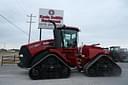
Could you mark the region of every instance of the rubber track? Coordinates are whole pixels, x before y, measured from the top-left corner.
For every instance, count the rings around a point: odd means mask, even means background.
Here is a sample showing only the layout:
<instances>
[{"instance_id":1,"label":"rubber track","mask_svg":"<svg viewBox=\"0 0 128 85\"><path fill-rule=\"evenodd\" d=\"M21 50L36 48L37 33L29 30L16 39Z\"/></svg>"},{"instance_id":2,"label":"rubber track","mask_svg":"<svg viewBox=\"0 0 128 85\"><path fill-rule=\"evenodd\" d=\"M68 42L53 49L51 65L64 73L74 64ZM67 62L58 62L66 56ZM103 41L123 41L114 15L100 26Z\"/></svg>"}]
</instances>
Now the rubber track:
<instances>
[{"instance_id":1,"label":"rubber track","mask_svg":"<svg viewBox=\"0 0 128 85\"><path fill-rule=\"evenodd\" d=\"M114 62L106 55L101 55L95 58L95 59L84 66L84 74L88 76L94 77L101 76L120 76L121 74L121 68Z\"/></svg>"},{"instance_id":2,"label":"rubber track","mask_svg":"<svg viewBox=\"0 0 128 85\"><path fill-rule=\"evenodd\" d=\"M58 59L54 56L50 56L45 59L41 61L32 67L29 71L29 77L34 80L43 79L51 79L62 78L66 78L70 76L70 69L65 65Z\"/></svg>"}]
</instances>

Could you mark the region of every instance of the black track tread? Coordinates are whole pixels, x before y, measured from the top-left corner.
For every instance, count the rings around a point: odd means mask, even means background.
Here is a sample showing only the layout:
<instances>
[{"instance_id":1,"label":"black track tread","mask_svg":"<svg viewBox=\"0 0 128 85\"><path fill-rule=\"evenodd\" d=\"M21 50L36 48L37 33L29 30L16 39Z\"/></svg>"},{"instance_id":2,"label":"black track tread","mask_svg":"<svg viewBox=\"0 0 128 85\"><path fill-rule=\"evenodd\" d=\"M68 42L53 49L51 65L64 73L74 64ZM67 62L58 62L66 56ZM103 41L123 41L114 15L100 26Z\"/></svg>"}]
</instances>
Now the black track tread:
<instances>
[{"instance_id":1,"label":"black track tread","mask_svg":"<svg viewBox=\"0 0 128 85\"><path fill-rule=\"evenodd\" d=\"M34 67L30 69L29 74L30 78L35 80L40 79L49 79L64 78L68 78L70 75L70 69L66 66L58 59L54 56L50 56L48 57L39 63L34 66ZM32 73L31 75L32 71L31 73L32 69L37 68L37 66L40 73L41 74L37 77L33 78ZM53 60L53 62L49 62L52 61ZM52 68L53 65L54 68Z\"/></svg>"},{"instance_id":2,"label":"black track tread","mask_svg":"<svg viewBox=\"0 0 128 85\"><path fill-rule=\"evenodd\" d=\"M84 66L84 74L91 77L104 76L120 76L121 74L121 68L114 62L106 55L103 55L99 56L92 61L88 63L88 64Z\"/></svg>"}]
</instances>

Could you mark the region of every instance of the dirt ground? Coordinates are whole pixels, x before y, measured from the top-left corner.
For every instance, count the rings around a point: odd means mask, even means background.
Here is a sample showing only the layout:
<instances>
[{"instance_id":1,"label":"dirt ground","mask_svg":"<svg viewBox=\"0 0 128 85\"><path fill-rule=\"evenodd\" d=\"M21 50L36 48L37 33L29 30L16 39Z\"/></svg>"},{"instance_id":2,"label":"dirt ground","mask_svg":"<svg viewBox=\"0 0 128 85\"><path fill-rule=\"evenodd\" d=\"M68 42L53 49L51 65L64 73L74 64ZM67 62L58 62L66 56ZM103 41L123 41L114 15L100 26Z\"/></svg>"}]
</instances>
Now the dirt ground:
<instances>
[{"instance_id":1,"label":"dirt ground","mask_svg":"<svg viewBox=\"0 0 128 85\"><path fill-rule=\"evenodd\" d=\"M31 80L28 76L28 70L19 68L16 64L6 65L6 64L0 67L0 85L128 85L128 63L117 63L121 66L122 70L122 75L118 77L88 77L84 75L81 73L76 72L72 72L71 76L69 77L71 78L62 79L58 79L36 80Z\"/></svg>"}]
</instances>

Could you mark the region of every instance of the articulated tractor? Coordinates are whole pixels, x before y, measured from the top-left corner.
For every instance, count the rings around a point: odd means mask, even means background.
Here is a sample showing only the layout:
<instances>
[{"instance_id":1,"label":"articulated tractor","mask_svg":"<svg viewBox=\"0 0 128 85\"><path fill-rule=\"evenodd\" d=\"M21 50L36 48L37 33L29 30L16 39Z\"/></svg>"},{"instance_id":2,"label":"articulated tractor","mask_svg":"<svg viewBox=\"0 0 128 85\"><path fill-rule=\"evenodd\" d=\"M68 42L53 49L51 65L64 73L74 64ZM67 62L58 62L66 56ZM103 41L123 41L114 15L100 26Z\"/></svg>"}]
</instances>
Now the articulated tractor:
<instances>
[{"instance_id":1,"label":"articulated tractor","mask_svg":"<svg viewBox=\"0 0 128 85\"><path fill-rule=\"evenodd\" d=\"M24 68L28 68L29 70L28 74L30 78L34 80L43 79L67 78L71 76L70 75L73 69L75 69L89 77L108 76L120 76L121 74L121 69L111 58L108 51L104 50L103 48L96 45L97 44L89 45L83 45L79 47L78 46L78 35L79 29L75 27L70 27L66 26L58 27L56 25L53 21L48 21L53 24L54 28L53 31L54 39L44 40L40 40L36 42L31 43L24 45L21 46L19 54L20 60L20 61L18 64L19 67Z\"/></svg>"}]
</instances>

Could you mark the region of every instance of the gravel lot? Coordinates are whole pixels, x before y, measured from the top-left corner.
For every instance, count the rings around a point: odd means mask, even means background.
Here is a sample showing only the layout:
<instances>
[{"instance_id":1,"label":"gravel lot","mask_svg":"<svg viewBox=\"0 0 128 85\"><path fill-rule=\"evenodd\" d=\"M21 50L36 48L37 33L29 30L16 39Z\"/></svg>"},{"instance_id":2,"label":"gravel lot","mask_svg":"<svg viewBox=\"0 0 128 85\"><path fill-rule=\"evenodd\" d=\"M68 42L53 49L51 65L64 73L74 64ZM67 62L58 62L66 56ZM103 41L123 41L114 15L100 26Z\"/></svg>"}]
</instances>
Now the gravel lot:
<instances>
[{"instance_id":1,"label":"gravel lot","mask_svg":"<svg viewBox=\"0 0 128 85\"><path fill-rule=\"evenodd\" d=\"M84 75L81 73L76 72L72 72L71 76L69 77L71 78L61 79L57 79L41 80L32 80L28 77L27 73L29 72L27 70L19 68L19 67L16 66L18 65L4 65L1 67L0 68L0 85L128 85L128 63L118 63L121 67L123 71L121 76L119 77L88 77Z\"/></svg>"}]
</instances>

